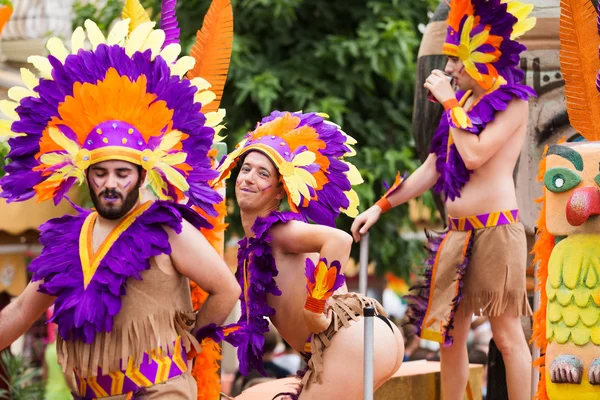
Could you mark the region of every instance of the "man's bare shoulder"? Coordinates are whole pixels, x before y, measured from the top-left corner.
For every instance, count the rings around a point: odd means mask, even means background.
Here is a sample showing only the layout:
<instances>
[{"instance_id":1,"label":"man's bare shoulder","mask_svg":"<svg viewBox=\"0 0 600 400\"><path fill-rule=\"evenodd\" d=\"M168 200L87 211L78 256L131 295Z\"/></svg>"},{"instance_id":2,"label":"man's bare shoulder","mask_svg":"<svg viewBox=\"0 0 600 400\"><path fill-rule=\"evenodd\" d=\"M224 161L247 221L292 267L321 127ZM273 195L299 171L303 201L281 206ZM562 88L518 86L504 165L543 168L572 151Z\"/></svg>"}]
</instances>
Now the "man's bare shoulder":
<instances>
[{"instance_id":1,"label":"man's bare shoulder","mask_svg":"<svg viewBox=\"0 0 600 400\"><path fill-rule=\"evenodd\" d=\"M277 240L283 237L289 238L291 234L292 235L300 234L306 228L312 226L305 222L300 221L296 220L292 220L285 223L277 223L270 229L270 233L273 240Z\"/></svg>"}]
</instances>

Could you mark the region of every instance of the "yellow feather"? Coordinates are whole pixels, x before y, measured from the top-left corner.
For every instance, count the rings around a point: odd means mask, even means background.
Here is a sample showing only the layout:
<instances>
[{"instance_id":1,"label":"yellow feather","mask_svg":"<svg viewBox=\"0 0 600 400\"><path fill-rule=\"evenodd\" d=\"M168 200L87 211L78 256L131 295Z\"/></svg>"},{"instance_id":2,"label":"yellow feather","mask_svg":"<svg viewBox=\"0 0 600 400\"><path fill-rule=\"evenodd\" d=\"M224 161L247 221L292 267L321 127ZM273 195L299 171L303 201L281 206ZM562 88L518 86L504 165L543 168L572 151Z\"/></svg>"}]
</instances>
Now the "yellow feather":
<instances>
[{"instance_id":1,"label":"yellow feather","mask_svg":"<svg viewBox=\"0 0 600 400\"><path fill-rule=\"evenodd\" d=\"M304 151L301 153L296 155L292 161L293 166L306 166L311 164L315 162L316 158L315 154L313 152L309 151Z\"/></svg>"},{"instance_id":2,"label":"yellow feather","mask_svg":"<svg viewBox=\"0 0 600 400\"><path fill-rule=\"evenodd\" d=\"M177 152L175 153L171 153L164 156L161 160L164 163L173 166L184 163L188 155L184 152Z\"/></svg>"},{"instance_id":3,"label":"yellow feather","mask_svg":"<svg viewBox=\"0 0 600 400\"><path fill-rule=\"evenodd\" d=\"M33 64L35 68L39 71L41 77L47 79L52 80L51 71L52 71L52 67L48 59L44 57L40 56L29 56L27 60L29 63Z\"/></svg>"},{"instance_id":4,"label":"yellow feather","mask_svg":"<svg viewBox=\"0 0 600 400\"><path fill-rule=\"evenodd\" d=\"M349 181L352 186L360 184L364 182L364 181L360 173L357 168L352 164L347 162L343 162L349 167L349 170L344 173L347 177Z\"/></svg>"},{"instance_id":5,"label":"yellow feather","mask_svg":"<svg viewBox=\"0 0 600 400\"><path fill-rule=\"evenodd\" d=\"M164 59L167 64L173 64L177 59L181 52L181 46L176 43L172 43L168 45L161 51L160 56Z\"/></svg>"},{"instance_id":6,"label":"yellow feather","mask_svg":"<svg viewBox=\"0 0 600 400\"><path fill-rule=\"evenodd\" d=\"M189 189L189 185L186 180L184 176L172 167L166 164L162 163L158 167L161 169L170 183L183 192L187 192Z\"/></svg>"},{"instance_id":7,"label":"yellow feather","mask_svg":"<svg viewBox=\"0 0 600 400\"><path fill-rule=\"evenodd\" d=\"M17 103L7 100L1 100L0 103L0 112L6 116L6 117L12 121L17 121L20 119L17 112L15 110L18 105Z\"/></svg>"},{"instance_id":8,"label":"yellow feather","mask_svg":"<svg viewBox=\"0 0 600 400\"><path fill-rule=\"evenodd\" d=\"M203 78L199 77L190 80L190 85L195 86L199 92L200 91L201 91L209 89L211 85L208 81Z\"/></svg>"},{"instance_id":9,"label":"yellow feather","mask_svg":"<svg viewBox=\"0 0 600 400\"><path fill-rule=\"evenodd\" d=\"M122 42L127 36L129 32L129 28L131 20L129 19L124 19L124 20L117 22L114 26L109 33L107 40L107 45L112 45L121 44Z\"/></svg>"},{"instance_id":10,"label":"yellow feather","mask_svg":"<svg viewBox=\"0 0 600 400\"><path fill-rule=\"evenodd\" d=\"M11 128L12 124L13 121L5 120L0 120L0 137L4 137L4 138L8 137L23 136L25 135L13 132Z\"/></svg>"},{"instance_id":11,"label":"yellow feather","mask_svg":"<svg viewBox=\"0 0 600 400\"><path fill-rule=\"evenodd\" d=\"M154 22L147 22L141 24L131 32L125 46L126 54L129 56L131 56L142 47L142 45L146 40L148 36L153 29L156 23Z\"/></svg>"},{"instance_id":12,"label":"yellow feather","mask_svg":"<svg viewBox=\"0 0 600 400\"><path fill-rule=\"evenodd\" d=\"M584 137L589 141L596 141L600 139L600 97L596 85L596 75L600 65L598 58L598 50L600 43L597 25L597 13L592 3L587 0L561 0L560 35L561 46L560 57L561 68L565 81L565 91L567 107L571 125Z\"/></svg>"},{"instance_id":13,"label":"yellow feather","mask_svg":"<svg viewBox=\"0 0 600 400\"><path fill-rule=\"evenodd\" d=\"M308 171L304 169L300 168L295 168L294 171L294 176L298 177L303 184L304 188L306 186L314 187L313 188L317 186L317 184L316 180L312 174ZM301 193L307 198L311 196L309 194L307 188L306 191Z\"/></svg>"},{"instance_id":14,"label":"yellow feather","mask_svg":"<svg viewBox=\"0 0 600 400\"><path fill-rule=\"evenodd\" d=\"M195 94L194 99L195 102L201 103L203 107L203 111L205 111L204 106L210 103L216 99L216 95L214 92L206 90Z\"/></svg>"},{"instance_id":15,"label":"yellow feather","mask_svg":"<svg viewBox=\"0 0 600 400\"><path fill-rule=\"evenodd\" d=\"M22 68L20 69L21 77L26 87L31 91L33 91L35 87L39 84L39 80L35 75L35 74L28 69L26 68Z\"/></svg>"},{"instance_id":16,"label":"yellow feather","mask_svg":"<svg viewBox=\"0 0 600 400\"><path fill-rule=\"evenodd\" d=\"M73 32L71 39L71 53L76 54L79 50L83 48L86 36L84 31L83 28L79 26Z\"/></svg>"},{"instance_id":17,"label":"yellow feather","mask_svg":"<svg viewBox=\"0 0 600 400\"><path fill-rule=\"evenodd\" d=\"M34 96L37 94L25 88L17 86L13 87L8 90L8 97L18 103L19 102L25 97Z\"/></svg>"},{"instance_id":18,"label":"yellow feather","mask_svg":"<svg viewBox=\"0 0 600 400\"><path fill-rule=\"evenodd\" d=\"M214 112L210 112L205 115L206 116L206 120L205 125L211 127L215 127L222 122L225 117L226 113L226 109L219 109L218 111Z\"/></svg>"},{"instance_id":19,"label":"yellow feather","mask_svg":"<svg viewBox=\"0 0 600 400\"><path fill-rule=\"evenodd\" d=\"M69 54L69 53L61 40L56 37L52 37L54 38L50 38L46 44L46 47L50 53L52 55L58 59L63 64Z\"/></svg>"},{"instance_id":20,"label":"yellow feather","mask_svg":"<svg viewBox=\"0 0 600 400\"><path fill-rule=\"evenodd\" d=\"M140 50L143 52L149 49L152 51L152 60L160 53L166 37L164 30L153 30L143 44Z\"/></svg>"},{"instance_id":21,"label":"yellow feather","mask_svg":"<svg viewBox=\"0 0 600 400\"><path fill-rule=\"evenodd\" d=\"M182 133L182 132L177 130L173 130L166 134L165 134L158 148L158 150L163 151L167 151L171 149L178 143L181 141Z\"/></svg>"},{"instance_id":22,"label":"yellow feather","mask_svg":"<svg viewBox=\"0 0 600 400\"><path fill-rule=\"evenodd\" d=\"M101 44L106 44L106 40L102 32L96 24L96 23L88 19L83 23L87 31L87 35L90 42L94 51Z\"/></svg>"},{"instance_id":23,"label":"yellow feather","mask_svg":"<svg viewBox=\"0 0 600 400\"><path fill-rule=\"evenodd\" d=\"M187 72L193 68L196 61L193 57L185 56L176 61L175 65L171 66L171 75L176 76L174 75L181 77L187 73Z\"/></svg>"},{"instance_id":24,"label":"yellow feather","mask_svg":"<svg viewBox=\"0 0 600 400\"><path fill-rule=\"evenodd\" d=\"M80 146L75 142L66 137L60 130L54 127L49 127L49 135L52 140L58 145L62 148L66 150L71 156L73 158L76 156L80 149Z\"/></svg>"},{"instance_id":25,"label":"yellow feather","mask_svg":"<svg viewBox=\"0 0 600 400\"><path fill-rule=\"evenodd\" d=\"M344 192L346 196L349 201L349 205L348 208L344 209L340 209L340 211L352 218L357 216L358 215L358 211L359 199L357 193L353 190L349 190L351 191Z\"/></svg>"},{"instance_id":26,"label":"yellow feather","mask_svg":"<svg viewBox=\"0 0 600 400\"><path fill-rule=\"evenodd\" d=\"M71 158L64 154L54 153L49 153L45 154L40 155L40 161L44 164L51 166L71 161Z\"/></svg>"},{"instance_id":27,"label":"yellow feather","mask_svg":"<svg viewBox=\"0 0 600 400\"><path fill-rule=\"evenodd\" d=\"M205 17L202 28L197 32L196 41L190 53L196 60L196 65L188 74L188 78L202 77L210 82L216 95L216 101L212 102L203 112L215 111L219 108L229 68L233 41L233 11L230 0L213 0Z\"/></svg>"},{"instance_id":28,"label":"yellow feather","mask_svg":"<svg viewBox=\"0 0 600 400\"><path fill-rule=\"evenodd\" d=\"M138 0L126 0L122 13L122 19L130 19L129 32L130 33L134 30L140 25L147 22L151 21L148 15Z\"/></svg>"}]
</instances>

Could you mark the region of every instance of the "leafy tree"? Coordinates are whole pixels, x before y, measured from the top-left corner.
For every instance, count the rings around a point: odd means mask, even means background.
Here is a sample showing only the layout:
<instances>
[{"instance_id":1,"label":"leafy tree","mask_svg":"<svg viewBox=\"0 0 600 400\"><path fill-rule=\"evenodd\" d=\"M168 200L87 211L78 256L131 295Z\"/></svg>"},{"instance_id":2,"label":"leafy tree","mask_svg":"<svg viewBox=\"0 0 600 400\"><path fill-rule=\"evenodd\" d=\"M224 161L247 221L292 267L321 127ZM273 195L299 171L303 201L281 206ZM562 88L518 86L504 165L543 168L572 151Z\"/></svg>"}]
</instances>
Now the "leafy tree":
<instances>
[{"instance_id":1,"label":"leafy tree","mask_svg":"<svg viewBox=\"0 0 600 400\"><path fill-rule=\"evenodd\" d=\"M232 146L265 115L274 109L294 111L299 110L325 112L350 135L358 140L358 153L354 160L366 182L358 188L362 211L372 204L384 191L382 180L393 181L396 171L413 171L419 164L413 148L411 122L416 58L421 36L421 29L437 0L349 0L328 2L320 0L234 0L235 37L230 73L222 104L227 109L228 145ZM402 241L399 237L399 230L412 228L405 206L390 212L371 230L371 258L377 262L379 273L387 270L406 277L411 266L422 257L422 243ZM210 0L188 0L179 2L177 9L184 52L189 50L195 39L195 34L210 4ZM74 26L82 25L84 18L93 18L105 32L121 11L122 0L105 0L103 7L76 2ZM160 0L142 0L143 4L157 20L160 9ZM231 218L230 232L242 232L236 209ZM339 228L349 231L351 218L341 217L338 222ZM427 194L424 202L433 208L431 196ZM228 198L234 198L230 187ZM354 251L357 258L358 245Z\"/></svg>"}]
</instances>

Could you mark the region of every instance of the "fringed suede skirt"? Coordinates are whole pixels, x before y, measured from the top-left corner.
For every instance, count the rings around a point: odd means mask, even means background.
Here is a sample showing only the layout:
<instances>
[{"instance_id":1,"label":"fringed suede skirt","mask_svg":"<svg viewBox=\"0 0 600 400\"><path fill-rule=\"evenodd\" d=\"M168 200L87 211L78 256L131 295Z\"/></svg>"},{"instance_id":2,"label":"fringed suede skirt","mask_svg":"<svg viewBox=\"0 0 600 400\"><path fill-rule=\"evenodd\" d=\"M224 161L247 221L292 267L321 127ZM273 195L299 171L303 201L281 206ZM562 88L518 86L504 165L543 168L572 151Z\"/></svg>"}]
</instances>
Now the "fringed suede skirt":
<instances>
[{"instance_id":1,"label":"fringed suede skirt","mask_svg":"<svg viewBox=\"0 0 600 400\"><path fill-rule=\"evenodd\" d=\"M487 214L464 218L450 219L450 229L440 235L432 235L428 233L428 249L430 254L422 283L414 288L416 292L407 297L410 303L409 318L422 338L439 342L447 346L452 344L451 331L453 327L454 315L460 304L465 315L479 315L492 316L509 315L518 316L531 315L531 309L528 302L526 288L527 243L523 226L518 220L518 211L514 210Z\"/></svg>"}]
</instances>

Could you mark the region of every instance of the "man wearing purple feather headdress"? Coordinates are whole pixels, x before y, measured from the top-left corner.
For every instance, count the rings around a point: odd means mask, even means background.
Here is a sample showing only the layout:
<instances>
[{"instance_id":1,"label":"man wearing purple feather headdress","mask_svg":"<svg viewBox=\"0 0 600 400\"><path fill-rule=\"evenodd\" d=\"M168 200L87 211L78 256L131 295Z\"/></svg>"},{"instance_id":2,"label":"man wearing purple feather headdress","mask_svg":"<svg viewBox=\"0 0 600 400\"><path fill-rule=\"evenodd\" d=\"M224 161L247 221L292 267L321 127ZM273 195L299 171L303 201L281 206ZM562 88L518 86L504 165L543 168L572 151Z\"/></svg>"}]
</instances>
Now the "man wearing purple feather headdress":
<instances>
[{"instance_id":1,"label":"man wearing purple feather headdress","mask_svg":"<svg viewBox=\"0 0 600 400\"><path fill-rule=\"evenodd\" d=\"M341 157L353 155L353 140L323 114L298 112L294 113L275 111L259 123L221 164L219 180L226 179L236 165L241 166L234 186L246 237L240 241L236 276L242 288L240 321L233 326L238 329L226 339L237 347L241 373L248 374L253 368L264 374L262 360L263 334L269 330L267 316L285 340L306 358L307 370L298 372L303 378L298 392L284 394L296 399L361 399L363 391L363 307L373 305L379 317L375 319L374 376L375 388L379 387L397 371L403 358L404 348L401 333L384 315L384 311L376 300L347 291L342 270L348 260L352 239L348 234L334 228L336 217L342 212L352 216L357 214L358 198L351 186L363 181L357 169ZM290 211L280 212L280 204L286 196ZM308 224L309 218L317 224Z\"/></svg>"},{"instance_id":2,"label":"man wearing purple feather headdress","mask_svg":"<svg viewBox=\"0 0 600 400\"><path fill-rule=\"evenodd\" d=\"M450 5L447 34L443 49L448 58L445 73L435 69L427 79L424 87L430 91L431 99L443 105L445 111L433 139L429 156L423 165L405 180L401 179L373 206L357 217L351 228L356 242L377 221L382 213L423 193L430 188L443 195L449 216L449 230L440 236L429 235L428 249L431 253L423 282L410 297L409 316L421 337L444 344L441 350L442 389L445 399L462 399L468 384L468 362L466 344L472 314L489 316L495 341L504 358L510 399L528 399L531 357L520 323L520 317L531 315L525 284L527 253L525 232L519 220L513 172L524 142L528 120L528 98L535 94L532 89L519 83L523 78L523 72L518 69L519 55L526 48L513 39L533 28L536 19L528 17L534 7L514 0L453 0ZM460 90L455 94L451 84L452 79Z\"/></svg>"},{"instance_id":3,"label":"man wearing purple feather headdress","mask_svg":"<svg viewBox=\"0 0 600 400\"><path fill-rule=\"evenodd\" d=\"M70 53L58 38L48 40L49 56L29 59L40 71L39 78L26 69L21 70L26 87L11 91L12 101L2 101L0 107L11 120L10 158L0 195L8 201L21 201L34 197L59 203L75 183L87 183L95 210L76 208L76 214L51 220L40 227L43 251L29 266L34 278L21 296L0 313L0 349L6 347L28 329L50 305L55 304L51 322L58 324L57 356L70 385L75 399L193 399L199 394L187 357L198 350L202 334L194 334L194 330L224 323L241 290L234 277L199 229L213 227L203 215L216 216L215 206L222 198L208 183L216 177L208 155L219 119L204 110L214 95L204 79L182 78L197 60L191 57L178 58L180 50L173 0L163 14L164 30L156 29L137 1L127 1L122 21L117 23L106 38L90 19L73 32ZM190 291L190 279L209 294L200 312L194 314ZM150 188L152 200L141 199L140 188ZM84 48L84 40L89 39L91 50Z\"/></svg>"}]
</instances>

